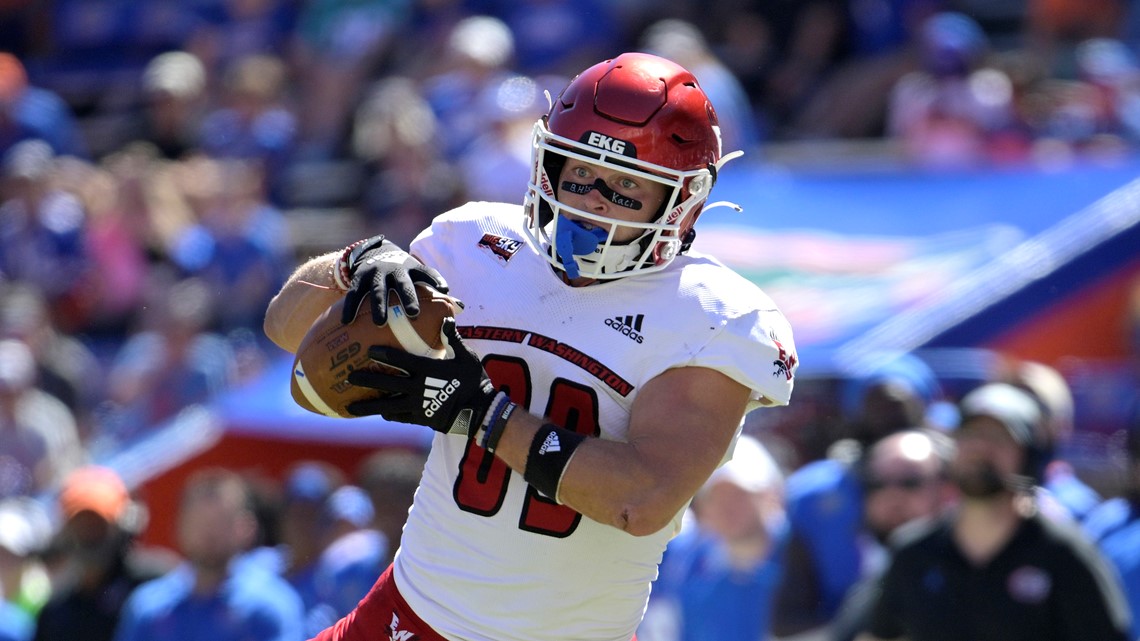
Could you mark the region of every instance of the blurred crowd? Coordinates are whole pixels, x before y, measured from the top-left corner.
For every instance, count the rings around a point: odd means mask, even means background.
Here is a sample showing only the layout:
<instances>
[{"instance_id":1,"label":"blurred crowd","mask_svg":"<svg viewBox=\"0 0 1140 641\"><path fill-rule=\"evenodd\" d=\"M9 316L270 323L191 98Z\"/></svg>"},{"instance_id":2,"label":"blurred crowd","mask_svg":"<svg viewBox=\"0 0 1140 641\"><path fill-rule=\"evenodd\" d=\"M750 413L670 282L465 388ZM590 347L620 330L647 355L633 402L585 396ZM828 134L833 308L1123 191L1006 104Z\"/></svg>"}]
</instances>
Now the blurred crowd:
<instances>
[{"instance_id":1,"label":"blurred crowd","mask_svg":"<svg viewBox=\"0 0 1140 641\"><path fill-rule=\"evenodd\" d=\"M391 560L426 457L425 452L395 448L377 452L364 460L351 478L332 465L312 459L295 462L278 481L217 467L203 467L187 476L176 507L176 550L141 544L150 511L110 467L83 465L66 475L56 499L48 506L26 497L0 498L0 639L7 641L86 639L101 641L170 639L299 641L310 637L349 613Z\"/></svg>"},{"instance_id":2,"label":"blurred crowd","mask_svg":"<svg viewBox=\"0 0 1140 641\"><path fill-rule=\"evenodd\" d=\"M1136 152L1140 137L1140 3L1124 0L734 0L709 3L682 0L9 0L0 3L0 589L0 640L53 639L87 630L97 639L163 639L162 625L206 630L225 604L196 602L175 621L159 616L188 595L247 595L284 629L311 630L355 604L395 548L420 456L378 458L354 479L311 461L266 486L219 469L187 483L177 553L137 549L147 512L111 472L95 465L145 438L180 412L257 377L277 354L259 330L267 302L299 260L379 230L404 245L436 214L471 199L521 202L530 169L530 127L571 73L624 50L652 50L692 69L720 114L725 146L762 159L769 146L805 141L874 139L890 155L917 166L945 169L1110 161ZM966 394L908 360L905 374L887 370L853 381L804 383L776 425L750 425L736 463L716 474L694 504L688 528L669 549L642 641L706 638L720 620L724 638L755 639L851 628L859 586L882 567L886 538L898 524L954 503L945 478L956 404ZM1089 536L1127 550L1137 473L1089 485L1060 457L1041 480L1050 505L1078 524L1100 508ZM1059 453L1074 430L1061 379L1039 394L1052 422L1041 431ZM1030 388L1036 365L993 369L970 384L1004 381ZM1140 347L1140 328L1123 387L1135 394ZM900 485L878 466L914 467ZM1136 605L1140 588L1133 563L1130 596ZM157 576L162 580L136 595L135 587Z\"/></svg>"},{"instance_id":3,"label":"blurred crowd","mask_svg":"<svg viewBox=\"0 0 1140 641\"><path fill-rule=\"evenodd\" d=\"M641 641L695 641L719 639L758 641L852 641L861 637L885 611L913 625L915 617L940 630L937 635L904 638L999 638L1116 639L1102 626L1117 625L1130 641L1140 639L1140 414L1140 283L1137 279L1121 329L1132 336L1131 349L1111 387L1116 394L1101 400L1118 417L1091 459L1076 407L1074 390L1060 370L1042 363L993 353L949 376L915 354L884 355L864 376L810 381L794 405L748 420L731 459L716 471L693 499L680 534L668 544L638 637ZM915 541L940 527L953 528L954 539L937 539L926 551L943 556L893 587L911 596L881 604L896 551L913 552ZM1091 574L1065 573L1067 544ZM1036 526L1053 533L1052 547L1043 551L1031 533ZM1023 625L1022 608L1046 627L1050 634ZM1080 593L1077 615L1059 614L1060 603L1074 603ZM956 526L966 513L978 518L974 528ZM1018 568L1042 572L1030 586ZM1010 520L1001 519L1000 496L1007 496ZM1101 593L1080 582L1097 575ZM908 607L929 601L918 615Z\"/></svg>"}]
</instances>

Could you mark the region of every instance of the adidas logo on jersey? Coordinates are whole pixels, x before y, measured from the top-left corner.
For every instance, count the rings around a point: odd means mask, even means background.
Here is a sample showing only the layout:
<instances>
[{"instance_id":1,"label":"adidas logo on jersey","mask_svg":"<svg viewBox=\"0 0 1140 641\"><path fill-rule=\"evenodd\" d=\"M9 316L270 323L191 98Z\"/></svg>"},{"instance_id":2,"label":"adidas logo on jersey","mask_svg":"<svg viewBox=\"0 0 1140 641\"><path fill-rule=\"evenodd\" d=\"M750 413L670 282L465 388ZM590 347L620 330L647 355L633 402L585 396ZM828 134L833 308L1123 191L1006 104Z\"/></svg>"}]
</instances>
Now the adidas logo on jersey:
<instances>
[{"instance_id":1,"label":"adidas logo on jersey","mask_svg":"<svg viewBox=\"0 0 1140 641\"><path fill-rule=\"evenodd\" d=\"M460 382L457 378L450 381L431 377L426 377L423 403L424 415L431 418L460 386Z\"/></svg>"},{"instance_id":2,"label":"adidas logo on jersey","mask_svg":"<svg viewBox=\"0 0 1140 641\"><path fill-rule=\"evenodd\" d=\"M641 333L644 314L617 316L605 319L605 325L618 332L641 344L644 339Z\"/></svg>"},{"instance_id":3,"label":"adidas logo on jersey","mask_svg":"<svg viewBox=\"0 0 1140 641\"><path fill-rule=\"evenodd\" d=\"M541 455L561 451L560 442L556 432L550 432L545 439L538 452Z\"/></svg>"}]
</instances>

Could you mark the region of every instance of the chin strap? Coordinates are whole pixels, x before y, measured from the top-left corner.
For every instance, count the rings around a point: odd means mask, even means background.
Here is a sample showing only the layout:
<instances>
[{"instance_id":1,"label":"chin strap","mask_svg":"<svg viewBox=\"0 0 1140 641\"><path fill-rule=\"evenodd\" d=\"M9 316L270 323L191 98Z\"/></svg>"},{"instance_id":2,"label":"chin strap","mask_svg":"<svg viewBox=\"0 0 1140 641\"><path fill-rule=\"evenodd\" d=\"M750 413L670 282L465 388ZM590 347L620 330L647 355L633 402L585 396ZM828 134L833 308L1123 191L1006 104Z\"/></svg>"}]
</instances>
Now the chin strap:
<instances>
[{"instance_id":1,"label":"chin strap","mask_svg":"<svg viewBox=\"0 0 1140 641\"><path fill-rule=\"evenodd\" d=\"M715 183L721 169L726 164L730 161L743 155L744 152L738 150L722 156L715 164L708 165L708 169L711 177L712 178L706 190L711 191L712 187ZM685 253L690 249L695 239L696 233L694 228L691 226L680 240L680 246L676 253ZM743 211L742 207L735 203L728 201L716 201L716 202L705 204L702 208L702 212L719 207L727 207L739 212Z\"/></svg>"},{"instance_id":2,"label":"chin strap","mask_svg":"<svg viewBox=\"0 0 1140 641\"><path fill-rule=\"evenodd\" d=\"M708 204L703 207L703 211L708 211L708 210L720 207L727 207L739 212L743 211L742 207L735 203L728 201L718 201L713 203Z\"/></svg>"},{"instance_id":3,"label":"chin strap","mask_svg":"<svg viewBox=\"0 0 1140 641\"><path fill-rule=\"evenodd\" d=\"M709 166L710 172L715 183L721 169L729 162L744 155L744 151L738 150L724 155L714 164ZM728 207L733 209L738 212L743 212L742 207L735 203L728 201L717 201L706 205L702 208L705 211L719 207ZM692 244L690 239L689 244Z\"/></svg>"},{"instance_id":4,"label":"chin strap","mask_svg":"<svg viewBox=\"0 0 1140 641\"><path fill-rule=\"evenodd\" d=\"M716 170L719 172L721 168L729 162L744 155L743 150L737 150L722 156L715 164Z\"/></svg>"}]
</instances>

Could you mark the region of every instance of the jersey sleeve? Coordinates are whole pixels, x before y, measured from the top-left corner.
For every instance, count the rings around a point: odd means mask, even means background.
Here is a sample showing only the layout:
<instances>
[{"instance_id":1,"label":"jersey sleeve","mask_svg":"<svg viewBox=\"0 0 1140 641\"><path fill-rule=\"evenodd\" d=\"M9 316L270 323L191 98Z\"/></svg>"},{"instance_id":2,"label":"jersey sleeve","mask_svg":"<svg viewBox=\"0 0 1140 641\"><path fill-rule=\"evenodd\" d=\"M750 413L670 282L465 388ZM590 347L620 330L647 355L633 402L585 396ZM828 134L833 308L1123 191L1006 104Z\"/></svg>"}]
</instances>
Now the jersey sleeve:
<instances>
[{"instance_id":1,"label":"jersey sleeve","mask_svg":"<svg viewBox=\"0 0 1140 641\"><path fill-rule=\"evenodd\" d=\"M692 364L716 369L753 390L750 410L760 406L786 405L790 400L796 371L799 365L790 325L773 301L754 284L722 266L707 265L698 273L708 285L702 285L697 295L710 323L720 327L696 353Z\"/></svg>"},{"instance_id":2,"label":"jersey sleeve","mask_svg":"<svg viewBox=\"0 0 1140 641\"><path fill-rule=\"evenodd\" d=\"M729 320L724 332L717 340L722 343L717 351L724 361L719 367L733 378L746 384L754 391L753 400L762 405L787 405L791 396L795 372L798 366L798 360L792 340L791 330L782 314L774 309L767 309Z\"/></svg>"}]
</instances>

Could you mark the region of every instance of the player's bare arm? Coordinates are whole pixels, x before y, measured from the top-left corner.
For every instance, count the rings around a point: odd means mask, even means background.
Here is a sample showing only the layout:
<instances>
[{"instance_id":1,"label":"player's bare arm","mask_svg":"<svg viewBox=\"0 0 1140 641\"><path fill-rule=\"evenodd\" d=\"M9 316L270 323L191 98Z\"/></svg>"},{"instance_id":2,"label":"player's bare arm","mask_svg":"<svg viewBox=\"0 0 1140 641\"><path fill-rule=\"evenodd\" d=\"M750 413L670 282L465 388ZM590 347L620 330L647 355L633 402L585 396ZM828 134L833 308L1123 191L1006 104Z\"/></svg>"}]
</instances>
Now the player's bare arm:
<instances>
[{"instance_id":1,"label":"player's bare arm","mask_svg":"<svg viewBox=\"0 0 1140 641\"><path fill-rule=\"evenodd\" d=\"M640 390L633 405L628 442L590 438L582 443L571 458L558 489L558 500L586 516L639 536L657 532L671 521L721 461L744 414L750 390L718 371L699 367L684 367L669 370L652 379ZM516 411L507 426L495 453L517 471L525 472L532 439L543 421L529 414Z\"/></svg>"},{"instance_id":2,"label":"player's bare arm","mask_svg":"<svg viewBox=\"0 0 1140 641\"><path fill-rule=\"evenodd\" d=\"M264 325L265 334L277 344L291 353L295 353L306 333L318 316L341 297L345 298L341 323L349 324L363 308L367 307L376 325L385 325L389 292L395 292L410 318L419 315L419 302L414 288L417 283L425 284L445 294L449 289L440 274L386 239L382 234L355 242L340 252L327 254L309 260L295 271L269 305Z\"/></svg>"},{"instance_id":3,"label":"player's bare arm","mask_svg":"<svg viewBox=\"0 0 1140 641\"><path fill-rule=\"evenodd\" d=\"M293 354L315 319L337 300L344 296L344 291L337 288L332 275L332 270L340 252L334 252L310 259L295 270L268 306L263 326L265 333L275 344Z\"/></svg>"}]
</instances>

